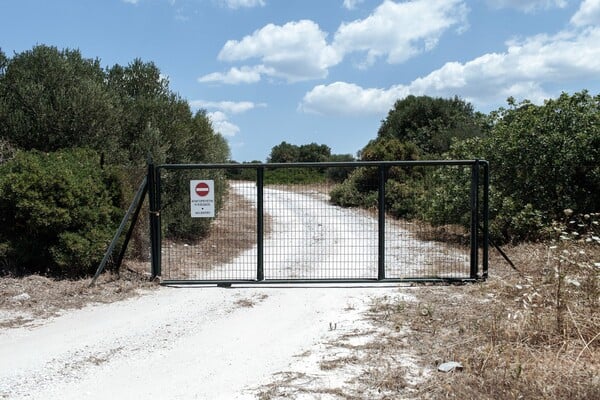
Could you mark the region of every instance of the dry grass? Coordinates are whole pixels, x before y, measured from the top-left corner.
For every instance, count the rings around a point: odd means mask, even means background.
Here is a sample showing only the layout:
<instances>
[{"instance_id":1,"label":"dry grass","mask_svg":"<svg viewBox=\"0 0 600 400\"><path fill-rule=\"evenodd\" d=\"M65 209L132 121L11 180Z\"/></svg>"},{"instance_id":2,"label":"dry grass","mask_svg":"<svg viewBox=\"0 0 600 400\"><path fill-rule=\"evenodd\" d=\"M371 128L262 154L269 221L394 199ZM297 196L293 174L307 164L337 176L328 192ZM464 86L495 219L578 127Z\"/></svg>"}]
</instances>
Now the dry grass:
<instances>
[{"instance_id":1,"label":"dry grass","mask_svg":"<svg viewBox=\"0 0 600 400\"><path fill-rule=\"evenodd\" d=\"M423 287L416 290L418 303L389 300L373 305L370 318L392 331L400 326L408 328L408 338L398 341L394 335L387 336L390 351L408 340L411 344L411 349L422 361L424 368L434 369L440 362L457 361L463 363L464 371L451 373L433 372L425 383L415 386L415 398L498 399L600 399L600 268L596 266L600 259L600 245L592 243L565 241L555 245L526 244L506 249L522 274L505 267L504 261L494 255L491 261L493 275L487 283L460 287Z\"/></svg>"},{"instance_id":2,"label":"dry grass","mask_svg":"<svg viewBox=\"0 0 600 400\"><path fill-rule=\"evenodd\" d=\"M0 278L0 328L17 327L33 322L38 319L59 315L62 311L70 309L78 309L91 303L108 303L125 299L139 294L139 290L150 290L156 288L157 284L149 280L147 276L138 268L146 267L140 263L136 265L129 263L127 267L119 276L109 273L102 274L94 286L89 287L91 278L76 280L58 280L36 275L19 278L7 277Z\"/></svg>"}]
</instances>

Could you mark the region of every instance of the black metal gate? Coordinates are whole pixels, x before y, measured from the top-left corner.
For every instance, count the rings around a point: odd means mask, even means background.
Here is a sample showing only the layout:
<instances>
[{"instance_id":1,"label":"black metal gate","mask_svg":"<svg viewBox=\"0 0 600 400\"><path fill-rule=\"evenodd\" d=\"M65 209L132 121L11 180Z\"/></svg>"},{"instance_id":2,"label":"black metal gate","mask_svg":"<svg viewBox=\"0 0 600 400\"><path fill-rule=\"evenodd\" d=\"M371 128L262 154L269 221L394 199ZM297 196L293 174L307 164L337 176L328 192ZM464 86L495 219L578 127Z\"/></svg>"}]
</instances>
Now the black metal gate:
<instances>
[{"instance_id":1,"label":"black metal gate","mask_svg":"<svg viewBox=\"0 0 600 400\"><path fill-rule=\"evenodd\" d=\"M152 262L152 271L164 284L205 283L221 284L254 283L454 281L472 281L486 278L488 266L488 199L489 177L488 162L479 160L455 160L450 161L347 162L337 163L149 165L148 174Z\"/></svg>"}]
</instances>

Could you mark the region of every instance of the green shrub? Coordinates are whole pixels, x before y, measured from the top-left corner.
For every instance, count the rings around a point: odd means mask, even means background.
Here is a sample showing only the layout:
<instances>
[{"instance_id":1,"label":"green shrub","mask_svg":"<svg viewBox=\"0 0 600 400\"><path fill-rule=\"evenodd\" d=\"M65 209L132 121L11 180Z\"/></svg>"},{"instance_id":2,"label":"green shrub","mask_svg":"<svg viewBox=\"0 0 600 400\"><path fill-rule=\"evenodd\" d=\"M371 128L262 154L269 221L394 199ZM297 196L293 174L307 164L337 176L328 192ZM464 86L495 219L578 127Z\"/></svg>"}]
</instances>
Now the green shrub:
<instances>
[{"instance_id":1,"label":"green shrub","mask_svg":"<svg viewBox=\"0 0 600 400\"><path fill-rule=\"evenodd\" d=\"M377 181L373 181L373 175L376 177L377 169L373 168L360 167L351 172L346 180L332 189L330 193L330 200L333 204L345 207L361 207L368 208L377 207L378 201Z\"/></svg>"},{"instance_id":2,"label":"green shrub","mask_svg":"<svg viewBox=\"0 0 600 400\"><path fill-rule=\"evenodd\" d=\"M320 183L325 181L325 177L324 173L315 168L302 168L269 168L265 170L264 180L265 184L301 184Z\"/></svg>"},{"instance_id":3,"label":"green shrub","mask_svg":"<svg viewBox=\"0 0 600 400\"><path fill-rule=\"evenodd\" d=\"M592 97L586 91L569 95L564 93L557 99L548 100L542 105L538 106L525 101L519 104L509 99L510 108L493 112L490 116L492 130L484 137L467 140L453 144L450 154L450 158L481 158L489 161L491 181L490 192L490 228L497 241L516 241L543 238L545 230L553 221L563 219L563 210L568 208L577 213L597 212L600 205L600 116L600 95Z\"/></svg>"},{"instance_id":4,"label":"green shrub","mask_svg":"<svg viewBox=\"0 0 600 400\"><path fill-rule=\"evenodd\" d=\"M45 273L60 277L77 277L93 273L104 253L122 215L122 211L119 207L123 200L123 193L119 175L115 170L102 170L99 165L99 156L91 150L69 149L51 153L44 153L36 151L21 151L11 160L0 166L0 263L12 273Z\"/></svg>"}]
</instances>

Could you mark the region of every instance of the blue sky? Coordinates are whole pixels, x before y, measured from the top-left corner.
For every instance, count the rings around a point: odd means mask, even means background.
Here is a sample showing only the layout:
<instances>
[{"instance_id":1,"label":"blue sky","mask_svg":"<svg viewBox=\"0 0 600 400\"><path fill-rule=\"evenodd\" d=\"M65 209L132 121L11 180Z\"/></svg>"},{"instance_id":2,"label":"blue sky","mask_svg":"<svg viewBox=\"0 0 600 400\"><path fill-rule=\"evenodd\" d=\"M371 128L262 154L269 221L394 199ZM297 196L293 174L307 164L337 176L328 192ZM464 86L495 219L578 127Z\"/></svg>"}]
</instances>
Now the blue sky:
<instances>
[{"instance_id":1,"label":"blue sky","mask_svg":"<svg viewBox=\"0 0 600 400\"><path fill-rule=\"evenodd\" d=\"M504 105L508 96L540 103L561 93L587 89L594 94L600 93L600 0L283 0L0 0L0 48L9 56L40 44L80 49L86 58L99 58L104 66L125 65L137 58L154 62L169 80L171 89L190 102L194 109L207 109L214 126L230 143L232 158L238 161L265 160L273 146L283 141L300 145L312 142L329 145L334 153L355 153L376 135L377 129L396 100L410 94L449 97L459 95L484 113Z\"/></svg>"}]
</instances>

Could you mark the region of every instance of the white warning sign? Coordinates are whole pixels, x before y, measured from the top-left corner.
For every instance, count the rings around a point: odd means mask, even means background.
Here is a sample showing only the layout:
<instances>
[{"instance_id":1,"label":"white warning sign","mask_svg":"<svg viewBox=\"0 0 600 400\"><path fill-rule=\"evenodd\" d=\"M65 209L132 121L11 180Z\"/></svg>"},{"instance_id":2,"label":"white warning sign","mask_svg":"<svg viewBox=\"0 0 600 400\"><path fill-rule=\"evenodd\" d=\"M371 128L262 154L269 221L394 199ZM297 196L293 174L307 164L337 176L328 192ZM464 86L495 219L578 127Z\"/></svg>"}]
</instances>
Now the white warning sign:
<instances>
[{"instance_id":1,"label":"white warning sign","mask_svg":"<svg viewBox=\"0 0 600 400\"><path fill-rule=\"evenodd\" d=\"M215 217L214 185L214 180L190 180L190 187L191 215L192 218L211 218Z\"/></svg>"}]
</instances>

